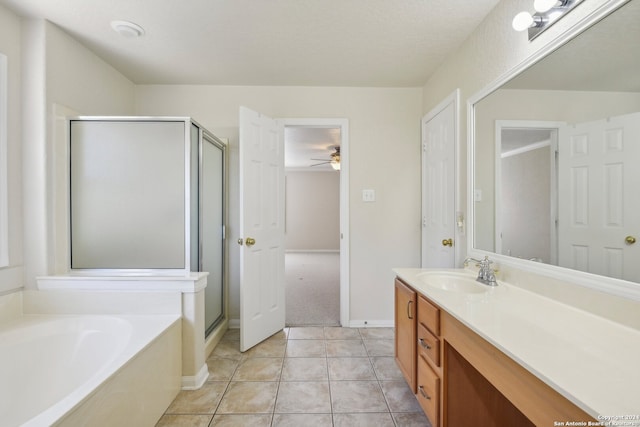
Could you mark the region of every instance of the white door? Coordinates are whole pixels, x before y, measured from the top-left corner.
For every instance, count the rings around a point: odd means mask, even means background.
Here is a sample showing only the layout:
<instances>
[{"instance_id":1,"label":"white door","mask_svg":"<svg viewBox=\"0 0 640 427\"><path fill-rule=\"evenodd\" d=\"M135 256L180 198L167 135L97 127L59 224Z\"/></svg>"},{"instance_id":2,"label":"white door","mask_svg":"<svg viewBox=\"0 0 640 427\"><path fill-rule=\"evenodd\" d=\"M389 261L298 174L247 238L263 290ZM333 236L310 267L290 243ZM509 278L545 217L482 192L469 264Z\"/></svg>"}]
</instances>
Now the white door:
<instances>
[{"instance_id":1,"label":"white door","mask_svg":"<svg viewBox=\"0 0 640 427\"><path fill-rule=\"evenodd\" d=\"M563 195L559 200L559 265L583 271L636 282L640 280L640 243L632 243L630 238L640 238L640 223L638 189L640 185L640 172L634 163L640 154L640 113L625 115L561 128L559 152L559 194Z\"/></svg>"},{"instance_id":2,"label":"white door","mask_svg":"<svg viewBox=\"0 0 640 427\"><path fill-rule=\"evenodd\" d=\"M245 351L283 328L285 324L284 247L284 144L276 121L241 106L240 110L239 145L240 167L240 235L242 239L240 262L240 351Z\"/></svg>"},{"instance_id":3,"label":"white door","mask_svg":"<svg viewBox=\"0 0 640 427\"><path fill-rule=\"evenodd\" d=\"M422 128L422 268L429 268L438 267L443 268L453 268L455 264L454 234L455 230L455 133L456 129L455 120L455 102L452 100L439 110L434 110L435 114L424 116Z\"/></svg>"}]
</instances>

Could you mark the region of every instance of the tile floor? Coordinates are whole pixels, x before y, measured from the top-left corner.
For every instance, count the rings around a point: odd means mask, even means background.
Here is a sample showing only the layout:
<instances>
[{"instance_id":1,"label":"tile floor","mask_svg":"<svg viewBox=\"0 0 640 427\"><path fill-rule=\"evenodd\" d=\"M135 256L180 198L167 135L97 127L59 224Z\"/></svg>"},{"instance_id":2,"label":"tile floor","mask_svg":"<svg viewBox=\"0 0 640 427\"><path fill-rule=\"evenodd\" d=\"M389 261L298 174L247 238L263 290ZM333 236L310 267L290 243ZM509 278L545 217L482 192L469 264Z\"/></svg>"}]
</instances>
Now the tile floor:
<instances>
[{"instance_id":1,"label":"tile floor","mask_svg":"<svg viewBox=\"0 0 640 427\"><path fill-rule=\"evenodd\" d=\"M229 330L207 361L210 375L208 381L201 389L193 391L181 391L155 427L266 426L356 427L361 426L391 427L430 426L394 361L393 328L290 327L286 328L245 353L239 352L239 330Z\"/></svg>"}]
</instances>

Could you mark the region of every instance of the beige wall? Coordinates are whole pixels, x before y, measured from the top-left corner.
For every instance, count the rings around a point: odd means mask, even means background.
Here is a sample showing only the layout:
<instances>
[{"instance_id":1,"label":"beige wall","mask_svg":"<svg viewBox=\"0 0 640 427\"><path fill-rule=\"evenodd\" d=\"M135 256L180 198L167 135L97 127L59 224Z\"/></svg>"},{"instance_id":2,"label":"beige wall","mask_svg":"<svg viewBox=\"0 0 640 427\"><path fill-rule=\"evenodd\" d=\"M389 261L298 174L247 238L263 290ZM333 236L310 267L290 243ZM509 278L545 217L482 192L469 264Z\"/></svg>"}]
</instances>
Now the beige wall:
<instances>
[{"instance_id":1,"label":"beige wall","mask_svg":"<svg viewBox=\"0 0 640 427\"><path fill-rule=\"evenodd\" d=\"M526 259L539 258L548 264L551 256L550 222L551 214L551 156L550 145L501 159L501 187L502 195L500 209L502 213L501 218L502 253Z\"/></svg>"},{"instance_id":2,"label":"beige wall","mask_svg":"<svg viewBox=\"0 0 640 427\"><path fill-rule=\"evenodd\" d=\"M340 173L335 171L318 172L314 171L287 171L285 177L285 219L285 248L289 251L340 251L340 186Z\"/></svg>"},{"instance_id":3,"label":"beige wall","mask_svg":"<svg viewBox=\"0 0 640 427\"><path fill-rule=\"evenodd\" d=\"M230 194L228 231L230 296L230 318L239 319L239 249L235 242L239 238L238 209L238 107L243 105L274 118L345 118L349 120L350 264L350 320L355 324L360 321L393 323L393 267L418 267L420 259L420 150L421 89L416 88L276 87L246 86L179 86L141 85L136 87L136 113L146 115L190 115L219 137L229 138L229 187ZM363 203L360 196L363 189L376 189L376 203Z\"/></svg>"},{"instance_id":4,"label":"beige wall","mask_svg":"<svg viewBox=\"0 0 640 427\"><path fill-rule=\"evenodd\" d=\"M22 120L21 81L22 70L21 63L21 28L20 19L0 5L0 52L7 56L8 75L7 84L7 164L8 216L8 233L9 267L0 268L0 293L22 287L23 283L22 195L22 178L21 143L22 133L21 128Z\"/></svg>"},{"instance_id":5,"label":"beige wall","mask_svg":"<svg viewBox=\"0 0 640 427\"><path fill-rule=\"evenodd\" d=\"M54 179L65 161L65 138L54 138L54 111L57 106L63 106L68 110L87 115L129 115L133 113L134 85L120 73L56 26L43 20L21 20L22 31L23 73L22 84L23 116L22 163L24 172L22 176L24 256L25 260L24 282L26 287L35 287L35 278L41 275L54 274L56 257L55 248L59 248L58 239L66 239L67 229L56 228L56 224L66 224L65 219L56 218L57 205L65 203L66 182Z\"/></svg>"}]
</instances>

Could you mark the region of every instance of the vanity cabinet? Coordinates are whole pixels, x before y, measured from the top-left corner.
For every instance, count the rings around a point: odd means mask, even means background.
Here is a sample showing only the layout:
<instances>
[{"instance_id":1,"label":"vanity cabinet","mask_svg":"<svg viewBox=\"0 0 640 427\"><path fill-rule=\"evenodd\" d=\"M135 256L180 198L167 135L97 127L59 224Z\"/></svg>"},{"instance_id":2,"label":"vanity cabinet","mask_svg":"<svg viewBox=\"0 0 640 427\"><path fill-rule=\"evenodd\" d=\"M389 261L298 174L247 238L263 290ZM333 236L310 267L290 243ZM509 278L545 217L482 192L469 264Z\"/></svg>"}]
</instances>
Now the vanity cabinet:
<instances>
[{"instance_id":1,"label":"vanity cabinet","mask_svg":"<svg viewBox=\"0 0 640 427\"><path fill-rule=\"evenodd\" d=\"M425 413L434 427L439 425L440 414L441 378L442 373L441 364L440 325L440 309L399 279L395 280L395 325L396 329L395 340L395 353L397 363L407 382L416 396Z\"/></svg>"},{"instance_id":2,"label":"vanity cabinet","mask_svg":"<svg viewBox=\"0 0 640 427\"><path fill-rule=\"evenodd\" d=\"M396 361L433 427L462 427L466 426L485 427L552 425L559 420L587 421L594 419L528 371L517 362L506 355L434 302L405 282L396 277L395 283Z\"/></svg>"},{"instance_id":3,"label":"vanity cabinet","mask_svg":"<svg viewBox=\"0 0 640 427\"><path fill-rule=\"evenodd\" d=\"M411 288L396 278L395 285L395 357L397 364L414 393L416 392L416 310L417 293Z\"/></svg>"},{"instance_id":4,"label":"vanity cabinet","mask_svg":"<svg viewBox=\"0 0 640 427\"><path fill-rule=\"evenodd\" d=\"M440 418L441 384L442 371L441 364L440 309L421 295L418 295L417 336L417 369L418 373L416 398L433 426L438 426Z\"/></svg>"}]
</instances>

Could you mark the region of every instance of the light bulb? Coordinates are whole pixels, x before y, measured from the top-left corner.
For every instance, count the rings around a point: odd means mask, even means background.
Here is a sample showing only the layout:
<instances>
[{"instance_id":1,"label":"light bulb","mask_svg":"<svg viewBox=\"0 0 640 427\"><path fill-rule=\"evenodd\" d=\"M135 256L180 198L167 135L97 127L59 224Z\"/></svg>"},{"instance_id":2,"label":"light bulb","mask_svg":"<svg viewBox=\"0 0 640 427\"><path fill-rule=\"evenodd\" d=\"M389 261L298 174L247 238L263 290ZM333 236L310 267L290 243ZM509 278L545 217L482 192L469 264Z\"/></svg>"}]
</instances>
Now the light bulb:
<instances>
[{"instance_id":1,"label":"light bulb","mask_svg":"<svg viewBox=\"0 0 640 427\"><path fill-rule=\"evenodd\" d=\"M542 13L546 12L555 6L558 2L557 0L534 0L534 8L537 12Z\"/></svg>"},{"instance_id":2,"label":"light bulb","mask_svg":"<svg viewBox=\"0 0 640 427\"><path fill-rule=\"evenodd\" d=\"M512 22L512 27L517 31L523 31L529 28L533 24L534 20L532 16L529 12L524 11L517 14L514 18Z\"/></svg>"}]
</instances>

